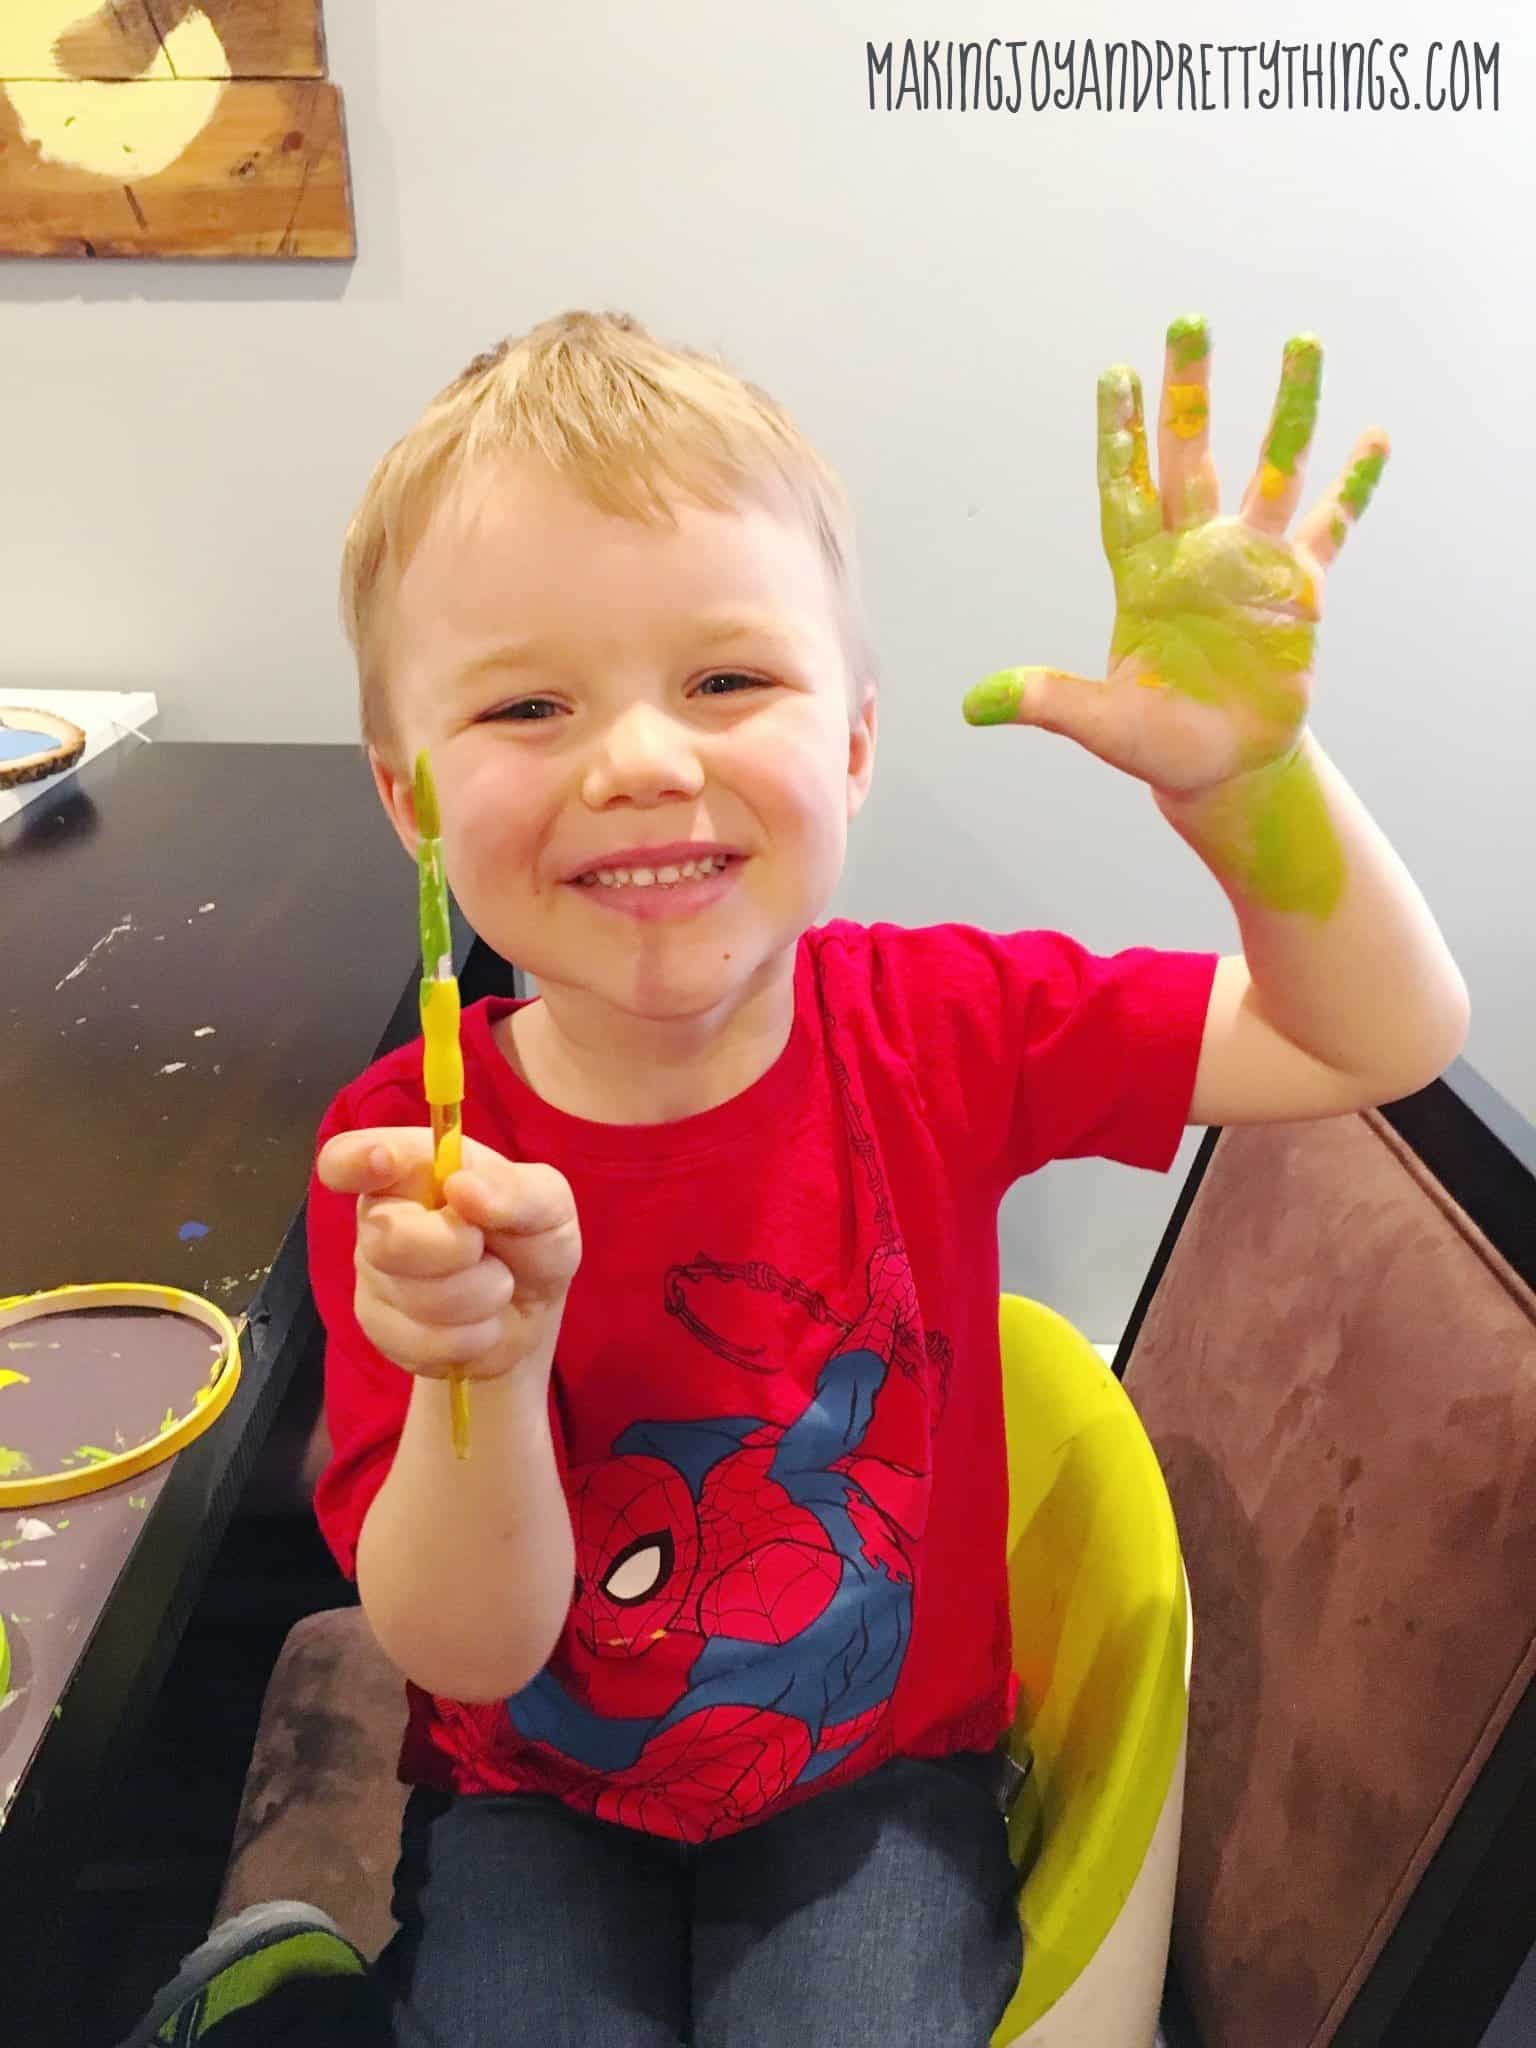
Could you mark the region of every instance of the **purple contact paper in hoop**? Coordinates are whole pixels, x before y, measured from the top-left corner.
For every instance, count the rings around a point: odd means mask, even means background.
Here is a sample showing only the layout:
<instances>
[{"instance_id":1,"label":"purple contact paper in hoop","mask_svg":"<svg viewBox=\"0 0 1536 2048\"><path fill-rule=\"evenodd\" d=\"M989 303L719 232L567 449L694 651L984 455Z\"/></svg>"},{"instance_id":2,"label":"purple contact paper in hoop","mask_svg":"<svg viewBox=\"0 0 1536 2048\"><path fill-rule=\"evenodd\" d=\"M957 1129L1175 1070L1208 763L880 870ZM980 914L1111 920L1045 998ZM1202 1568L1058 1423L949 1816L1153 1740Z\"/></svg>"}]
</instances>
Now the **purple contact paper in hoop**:
<instances>
[{"instance_id":1,"label":"purple contact paper in hoop","mask_svg":"<svg viewBox=\"0 0 1536 2048\"><path fill-rule=\"evenodd\" d=\"M60 1501L113 1486L159 1464L202 1434L228 1406L240 1376L239 1332L220 1308L186 1290L144 1283L78 1284L0 1301L0 1509Z\"/></svg>"}]
</instances>

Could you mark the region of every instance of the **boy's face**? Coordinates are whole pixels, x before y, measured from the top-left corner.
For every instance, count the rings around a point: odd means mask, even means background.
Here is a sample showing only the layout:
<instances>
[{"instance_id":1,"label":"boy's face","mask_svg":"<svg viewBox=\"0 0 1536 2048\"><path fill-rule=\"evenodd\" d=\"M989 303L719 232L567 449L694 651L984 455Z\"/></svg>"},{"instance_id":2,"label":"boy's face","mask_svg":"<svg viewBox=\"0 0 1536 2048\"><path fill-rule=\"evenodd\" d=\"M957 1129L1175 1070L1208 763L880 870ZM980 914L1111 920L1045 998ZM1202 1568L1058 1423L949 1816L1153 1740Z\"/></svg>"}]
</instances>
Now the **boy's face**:
<instances>
[{"instance_id":1,"label":"boy's face","mask_svg":"<svg viewBox=\"0 0 1536 2048\"><path fill-rule=\"evenodd\" d=\"M508 462L434 520L400 582L392 624L389 690L404 757L390 768L373 756L380 792L407 850L416 845L409 787L416 749L428 746L440 800L447 876L468 921L498 953L536 976L547 995L578 992L628 1014L659 1020L699 1015L768 986L788 973L797 936L823 913L843 865L848 825L868 792L876 721L871 700L850 721L847 666L830 580L815 541L798 520L745 503L727 514L680 501L675 528L604 514L548 470ZM730 849L724 872L699 882L610 885L578 878L595 870L642 866L643 851L681 844Z\"/></svg>"}]
</instances>

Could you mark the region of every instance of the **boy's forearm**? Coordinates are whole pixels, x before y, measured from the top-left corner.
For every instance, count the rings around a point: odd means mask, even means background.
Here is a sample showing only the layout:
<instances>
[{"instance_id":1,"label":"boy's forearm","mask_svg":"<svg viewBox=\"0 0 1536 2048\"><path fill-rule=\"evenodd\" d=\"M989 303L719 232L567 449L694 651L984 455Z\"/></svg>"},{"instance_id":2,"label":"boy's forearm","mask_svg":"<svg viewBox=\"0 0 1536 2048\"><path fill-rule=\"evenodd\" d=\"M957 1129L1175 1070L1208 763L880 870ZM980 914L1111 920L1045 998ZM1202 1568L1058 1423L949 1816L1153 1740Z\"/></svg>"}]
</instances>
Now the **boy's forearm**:
<instances>
[{"instance_id":1,"label":"boy's forearm","mask_svg":"<svg viewBox=\"0 0 1536 2048\"><path fill-rule=\"evenodd\" d=\"M1211 869L1233 905L1255 994L1273 1026L1310 1055L1339 1071L1381 1083L1390 1099L1443 1069L1464 1043L1468 1006L1466 986L1422 895L1387 840L1308 730L1290 763L1186 800L1157 793L1161 812Z\"/></svg>"},{"instance_id":2,"label":"boy's forearm","mask_svg":"<svg viewBox=\"0 0 1536 2048\"><path fill-rule=\"evenodd\" d=\"M461 1462L452 1449L448 1385L425 1377L416 1380L394 1463L363 1524L356 1554L360 1602L385 1653L414 1683L439 1696L467 1701L500 1700L521 1689L547 1662L568 1611L575 1582L574 1543L548 1425L546 1376L524 1365L512 1374L472 1383L473 1431L471 1456Z\"/></svg>"}]
</instances>

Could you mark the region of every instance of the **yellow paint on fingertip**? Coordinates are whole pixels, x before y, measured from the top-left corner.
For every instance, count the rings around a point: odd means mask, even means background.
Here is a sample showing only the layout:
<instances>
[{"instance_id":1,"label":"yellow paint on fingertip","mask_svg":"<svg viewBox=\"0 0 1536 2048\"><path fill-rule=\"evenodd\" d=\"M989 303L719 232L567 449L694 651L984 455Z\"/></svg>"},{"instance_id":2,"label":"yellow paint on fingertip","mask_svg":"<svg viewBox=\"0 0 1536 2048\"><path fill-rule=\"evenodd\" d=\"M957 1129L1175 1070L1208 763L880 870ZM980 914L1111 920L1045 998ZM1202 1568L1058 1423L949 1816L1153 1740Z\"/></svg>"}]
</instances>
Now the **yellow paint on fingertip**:
<instances>
[{"instance_id":1,"label":"yellow paint on fingertip","mask_svg":"<svg viewBox=\"0 0 1536 2048\"><path fill-rule=\"evenodd\" d=\"M1165 678L1152 669L1143 669L1138 672L1135 678L1136 683L1142 688L1165 690L1168 686Z\"/></svg>"}]
</instances>

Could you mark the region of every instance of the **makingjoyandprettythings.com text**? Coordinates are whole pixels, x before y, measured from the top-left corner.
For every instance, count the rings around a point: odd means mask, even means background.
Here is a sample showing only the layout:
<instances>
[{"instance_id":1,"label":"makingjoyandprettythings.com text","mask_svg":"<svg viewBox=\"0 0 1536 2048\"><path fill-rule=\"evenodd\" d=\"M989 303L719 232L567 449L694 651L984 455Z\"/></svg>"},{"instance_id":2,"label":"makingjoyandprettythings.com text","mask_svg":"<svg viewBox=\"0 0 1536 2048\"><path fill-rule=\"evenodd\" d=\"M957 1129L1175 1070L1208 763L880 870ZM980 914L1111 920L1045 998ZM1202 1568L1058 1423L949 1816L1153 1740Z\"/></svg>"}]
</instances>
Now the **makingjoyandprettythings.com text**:
<instances>
[{"instance_id":1,"label":"makingjoyandprettythings.com text","mask_svg":"<svg viewBox=\"0 0 1536 2048\"><path fill-rule=\"evenodd\" d=\"M886 112L969 111L1231 112L1252 110L1498 112L1500 44L1433 41L1419 48L1378 38L1367 42L1237 43L1072 40L1068 41L909 39L865 44L869 110Z\"/></svg>"}]
</instances>

